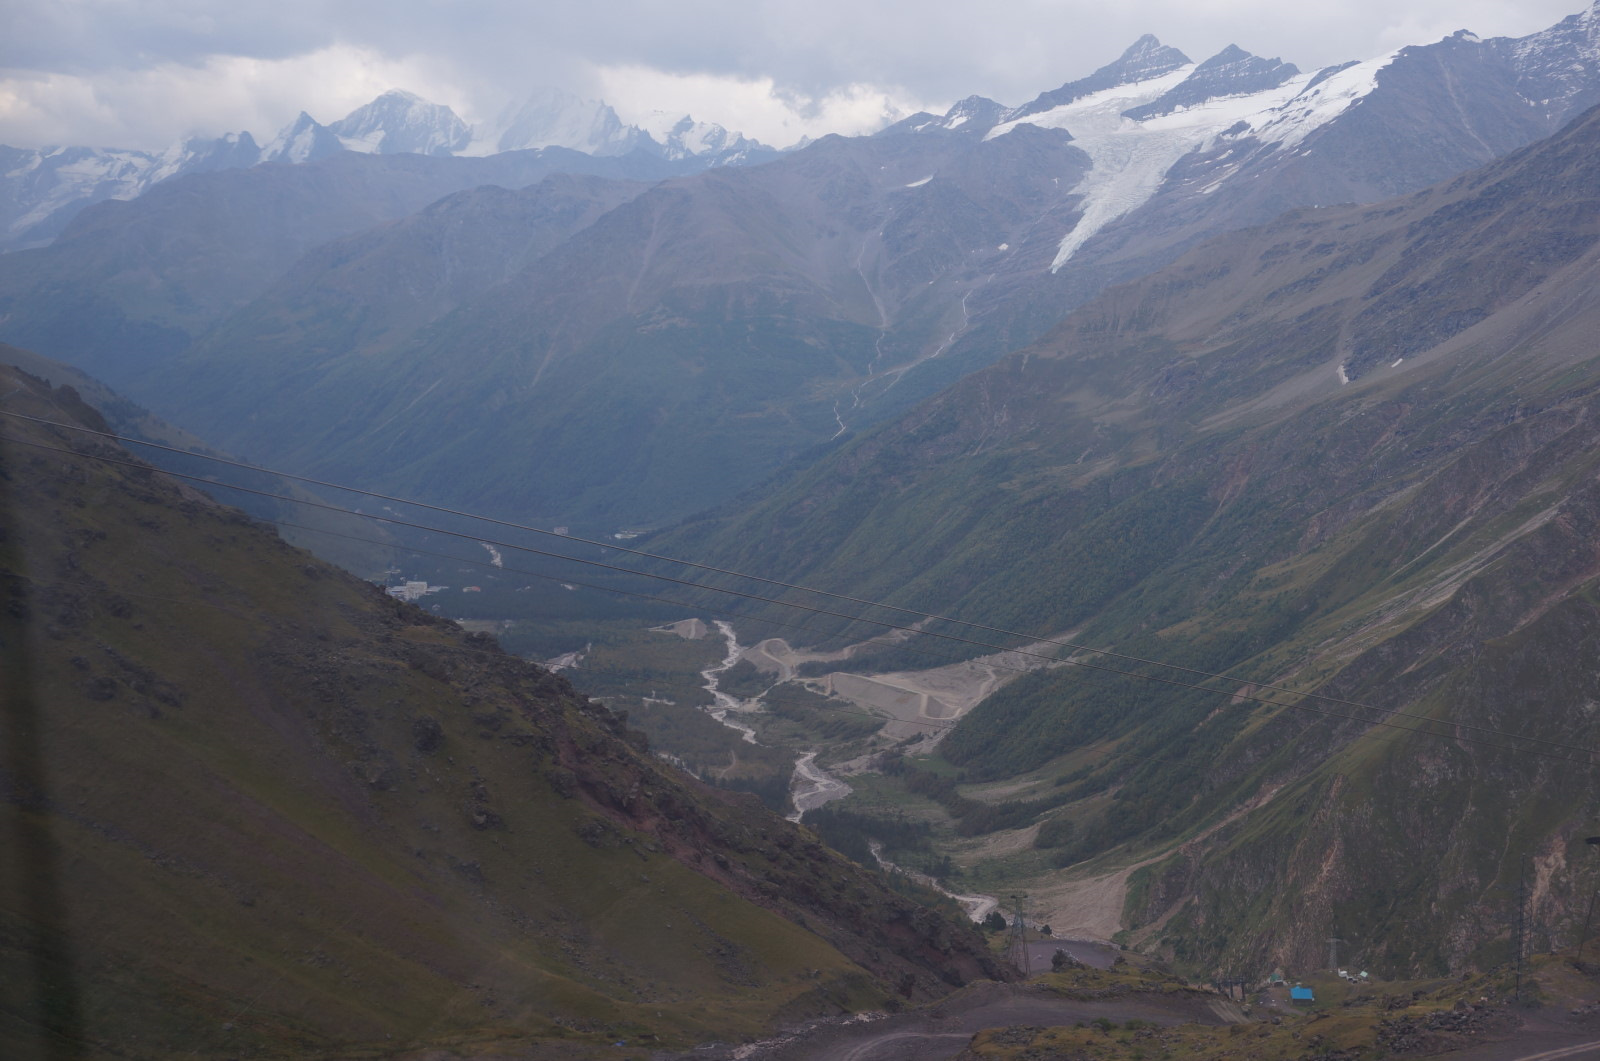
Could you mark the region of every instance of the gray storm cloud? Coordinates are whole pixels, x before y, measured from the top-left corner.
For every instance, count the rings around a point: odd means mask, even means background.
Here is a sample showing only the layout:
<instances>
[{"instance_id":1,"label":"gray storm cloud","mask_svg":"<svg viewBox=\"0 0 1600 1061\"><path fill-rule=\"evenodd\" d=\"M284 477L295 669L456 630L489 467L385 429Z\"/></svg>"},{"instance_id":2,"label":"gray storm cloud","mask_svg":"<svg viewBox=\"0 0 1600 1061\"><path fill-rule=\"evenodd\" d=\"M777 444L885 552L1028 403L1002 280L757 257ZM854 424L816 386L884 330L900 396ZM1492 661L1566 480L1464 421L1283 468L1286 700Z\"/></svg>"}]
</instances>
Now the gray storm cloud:
<instances>
[{"instance_id":1,"label":"gray storm cloud","mask_svg":"<svg viewBox=\"0 0 1600 1061\"><path fill-rule=\"evenodd\" d=\"M770 82L776 107L786 98L803 107L858 86L873 86L895 100L944 103L976 92L1016 104L1108 61L1140 33L1153 32L1198 60L1233 42L1260 55L1280 56L1306 69L1434 39L1461 27L1486 35L1529 33L1585 6L1584 0L1424 0L1303 5L1261 0L1149 0L1118 4L1087 0L1018 0L978 6L967 0L926 0L917 4L822 0L808 4L714 0L525 3L503 0L422 4L405 0L241 0L228 4L197 0L25 0L0 12L0 143L34 137L54 122L54 142L75 142L73 123L94 121L101 141L121 122L142 138L203 130L237 112L239 123L290 119L299 108L335 107L384 78L408 75L430 83L403 85L484 117L534 86L555 85L589 95L630 82L604 73L619 68ZM252 104L249 84L185 103L186 91L253 77L261 83ZM621 110L649 108L651 100L612 99ZM728 124L730 116L707 113L695 116ZM273 76L274 63L295 74L287 79ZM320 68L306 57L331 56ZM298 86L304 103L286 98Z\"/></svg>"}]
</instances>

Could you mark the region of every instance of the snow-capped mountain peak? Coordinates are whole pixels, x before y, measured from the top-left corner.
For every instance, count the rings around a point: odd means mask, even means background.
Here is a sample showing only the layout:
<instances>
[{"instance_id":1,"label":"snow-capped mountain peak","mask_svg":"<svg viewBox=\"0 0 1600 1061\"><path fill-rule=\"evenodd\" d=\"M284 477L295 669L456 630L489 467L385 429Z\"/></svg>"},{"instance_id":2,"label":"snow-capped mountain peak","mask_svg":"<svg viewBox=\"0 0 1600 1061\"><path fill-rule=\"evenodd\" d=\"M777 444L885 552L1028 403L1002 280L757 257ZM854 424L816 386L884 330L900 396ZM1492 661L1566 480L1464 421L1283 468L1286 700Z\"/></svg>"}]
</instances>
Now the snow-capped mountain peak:
<instances>
[{"instance_id":1,"label":"snow-capped mountain peak","mask_svg":"<svg viewBox=\"0 0 1600 1061\"><path fill-rule=\"evenodd\" d=\"M366 153L415 153L429 155L451 155L465 148L471 139L471 130L448 106L433 103L409 92L390 90L326 128L339 139L345 149Z\"/></svg>"},{"instance_id":2,"label":"snow-capped mountain peak","mask_svg":"<svg viewBox=\"0 0 1600 1061\"><path fill-rule=\"evenodd\" d=\"M208 172L222 169L241 168L256 164L260 159L262 150L249 132L227 134L219 138L190 137L174 143L156 161L155 166L143 176L146 183L151 184L179 173Z\"/></svg>"},{"instance_id":3,"label":"snow-capped mountain peak","mask_svg":"<svg viewBox=\"0 0 1600 1061\"><path fill-rule=\"evenodd\" d=\"M968 127L976 129L986 129L992 127L1004 114L1005 108L995 101L978 95L972 95L956 103L945 113L942 127L949 129Z\"/></svg>"},{"instance_id":4,"label":"snow-capped mountain peak","mask_svg":"<svg viewBox=\"0 0 1600 1061\"><path fill-rule=\"evenodd\" d=\"M1582 107L1600 102L1600 93L1593 87L1600 70L1600 0L1585 11L1569 16L1550 28L1508 43L1510 57L1518 72L1518 88L1524 97L1537 103L1574 97Z\"/></svg>"},{"instance_id":5,"label":"snow-capped mountain peak","mask_svg":"<svg viewBox=\"0 0 1600 1061\"><path fill-rule=\"evenodd\" d=\"M1091 77L1104 80L1115 78L1117 84L1130 84L1161 76L1192 61L1180 50L1162 44L1154 34L1143 34L1113 63L1099 69Z\"/></svg>"},{"instance_id":6,"label":"snow-capped mountain peak","mask_svg":"<svg viewBox=\"0 0 1600 1061\"><path fill-rule=\"evenodd\" d=\"M991 139L1026 123L1066 131L1092 162L1086 176L1073 178L1075 222L1060 242L1055 268L1106 225L1148 202L1170 178L1176 196L1209 194L1239 175L1250 177L1272 167L1309 165L1321 182L1310 202L1397 192L1531 140L1600 102L1600 0L1526 38L1481 39L1468 32L1306 75L1282 60L1257 57L1233 44L1198 65L1151 34L1140 37L1114 61L1012 110L978 96L961 100L942 116L919 112L878 134L925 133ZM14 249L49 242L83 206L109 198L132 199L160 180L206 170L247 167L259 162L306 163L346 150L480 156L524 148L560 147L600 156L620 156L639 151L673 163L675 172L774 157L777 153L723 127L668 110L629 125L608 104L547 88L506 109L499 121L471 132L450 109L406 92L390 91L327 127L303 112L262 148L249 134L187 139L161 153L72 147L0 148L0 247ZM1335 173L1319 163L1323 131L1370 98L1375 105L1347 124L1357 148L1371 136L1388 137L1374 157L1393 157L1395 140L1420 135L1426 149L1407 154L1404 173L1389 165ZM1414 102L1447 90L1452 103L1436 113ZM1429 123L1446 125L1446 141L1435 142Z\"/></svg>"},{"instance_id":7,"label":"snow-capped mountain peak","mask_svg":"<svg viewBox=\"0 0 1600 1061\"><path fill-rule=\"evenodd\" d=\"M662 118L659 141L641 128L623 123L609 105L548 88L507 109L497 123L473 131L450 108L405 91L391 90L327 126L302 111L262 147L247 131L214 138L194 137L178 141L163 152L67 147L20 149L0 145L0 249L19 249L48 243L82 207L106 199L133 199L161 180L186 174L253 166L259 163L305 164L345 151L382 154L415 153L437 156L486 156L500 151L557 146L598 156L621 156L638 149L665 160L686 162L688 167L734 165L775 157L776 151L715 124L698 122L687 116Z\"/></svg>"},{"instance_id":8,"label":"snow-capped mountain peak","mask_svg":"<svg viewBox=\"0 0 1600 1061\"><path fill-rule=\"evenodd\" d=\"M635 127L625 125L610 106L602 101L584 99L574 94L553 88L534 90L524 101L507 106L497 122L476 132L469 154L490 154L500 151L561 147L597 156L615 156L625 154L639 146L645 134Z\"/></svg>"},{"instance_id":9,"label":"snow-capped mountain peak","mask_svg":"<svg viewBox=\"0 0 1600 1061\"><path fill-rule=\"evenodd\" d=\"M1224 50L1194 67L1193 72L1182 82L1153 102L1126 112L1127 117L1138 120L1165 114L1218 97L1245 95L1275 89L1301 72L1295 65L1278 60L1259 58L1230 43Z\"/></svg>"},{"instance_id":10,"label":"snow-capped mountain peak","mask_svg":"<svg viewBox=\"0 0 1600 1061\"><path fill-rule=\"evenodd\" d=\"M317 122L304 110L261 150L261 161L285 162L295 164L311 161L345 149L339 138L326 127Z\"/></svg>"},{"instance_id":11,"label":"snow-capped mountain peak","mask_svg":"<svg viewBox=\"0 0 1600 1061\"><path fill-rule=\"evenodd\" d=\"M1248 137L1290 146L1342 112L1374 88L1377 73L1393 56L1341 69L1330 76L1302 74L1291 65L1257 58L1232 46L1203 64L1179 66L1141 81L1110 86L1044 110L1009 118L989 132L988 139L1004 135L1023 123L1067 130L1094 163L1075 190L1083 195L1081 219L1061 240L1050 269L1057 270L1085 243L1107 225L1149 201L1161 187L1169 171L1181 158L1210 147L1223 136Z\"/></svg>"},{"instance_id":12,"label":"snow-capped mountain peak","mask_svg":"<svg viewBox=\"0 0 1600 1061\"><path fill-rule=\"evenodd\" d=\"M972 95L952 105L943 116L920 112L908 116L878 132L877 136L890 136L905 133L942 133L958 131L967 135L980 136L989 130L1008 113L1008 108L986 97Z\"/></svg>"},{"instance_id":13,"label":"snow-capped mountain peak","mask_svg":"<svg viewBox=\"0 0 1600 1061\"><path fill-rule=\"evenodd\" d=\"M1178 49L1163 45L1153 34L1145 34L1128 47L1117 60L1100 68L1087 77L1064 84L1059 88L1042 94L1033 101L1008 113L1004 118L1011 120L1044 112L1090 95L1129 85L1144 84L1190 66L1192 61Z\"/></svg>"},{"instance_id":14,"label":"snow-capped mountain peak","mask_svg":"<svg viewBox=\"0 0 1600 1061\"><path fill-rule=\"evenodd\" d=\"M673 119L668 112L655 111L639 125L666 158L674 160L711 155L725 155L740 156L763 146L739 133L732 133L717 123L696 122L689 114Z\"/></svg>"},{"instance_id":15,"label":"snow-capped mountain peak","mask_svg":"<svg viewBox=\"0 0 1600 1061\"><path fill-rule=\"evenodd\" d=\"M717 165L746 160L752 153L769 151L763 145L713 123L698 122L688 115L656 110L639 125L624 123L613 108L603 101L586 99L558 89L543 88L505 110L497 122L477 130L465 154L489 154L499 151L561 147L601 157L620 156L638 149L671 160L716 156Z\"/></svg>"}]
</instances>

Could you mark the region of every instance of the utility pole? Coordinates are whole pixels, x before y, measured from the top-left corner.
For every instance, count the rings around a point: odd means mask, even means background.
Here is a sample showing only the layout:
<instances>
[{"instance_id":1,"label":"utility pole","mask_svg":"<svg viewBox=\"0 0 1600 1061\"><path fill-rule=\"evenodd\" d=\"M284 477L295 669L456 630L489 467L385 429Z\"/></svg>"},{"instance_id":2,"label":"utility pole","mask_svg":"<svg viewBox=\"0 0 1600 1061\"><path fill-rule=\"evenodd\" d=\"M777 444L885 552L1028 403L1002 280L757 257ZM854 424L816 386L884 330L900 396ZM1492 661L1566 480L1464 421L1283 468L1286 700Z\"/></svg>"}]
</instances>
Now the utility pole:
<instances>
[{"instance_id":1,"label":"utility pole","mask_svg":"<svg viewBox=\"0 0 1600 1061\"><path fill-rule=\"evenodd\" d=\"M1014 893L1010 897L1013 902L1014 917L1012 921L1011 932L1018 955L1018 963L1025 977L1031 976L1031 965L1028 951L1024 915L1024 901L1028 896L1024 893Z\"/></svg>"},{"instance_id":2,"label":"utility pole","mask_svg":"<svg viewBox=\"0 0 1600 1061\"><path fill-rule=\"evenodd\" d=\"M1328 942L1330 948L1329 953L1329 964L1331 971L1338 972L1338 966L1337 949L1339 944L1346 942L1339 938L1330 938L1325 942Z\"/></svg>"},{"instance_id":3,"label":"utility pole","mask_svg":"<svg viewBox=\"0 0 1600 1061\"><path fill-rule=\"evenodd\" d=\"M1526 854L1519 859L1519 880L1515 962L1516 972L1515 1000L1520 1002L1520 992L1525 944L1526 898Z\"/></svg>"},{"instance_id":4,"label":"utility pole","mask_svg":"<svg viewBox=\"0 0 1600 1061\"><path fill-rule=\"evenodd\" d=\"M1588 935L1595 904L1596 895L1600 893L1600 888L1597 888L1591 895L1586 914L1583 931L1580 940L1575 966L1580 972L1584 971L1582 958Z\"/></svg>"},{"instance_id":5,"label":"utility pole","mask_svg":"<svg viewBox=\"0 0 1600 1061\"><path fill-rule=\"evenodd\" d=\"M1597 886L1591 893L1575 964L1580 973L1585 972L1582 961L1584 948L1588 937L1597 894L1600 894L1600 886ZM1585 840L1587 845L1600 847L1600 836L1591 836Z\"/></svg>"}]
</instances>

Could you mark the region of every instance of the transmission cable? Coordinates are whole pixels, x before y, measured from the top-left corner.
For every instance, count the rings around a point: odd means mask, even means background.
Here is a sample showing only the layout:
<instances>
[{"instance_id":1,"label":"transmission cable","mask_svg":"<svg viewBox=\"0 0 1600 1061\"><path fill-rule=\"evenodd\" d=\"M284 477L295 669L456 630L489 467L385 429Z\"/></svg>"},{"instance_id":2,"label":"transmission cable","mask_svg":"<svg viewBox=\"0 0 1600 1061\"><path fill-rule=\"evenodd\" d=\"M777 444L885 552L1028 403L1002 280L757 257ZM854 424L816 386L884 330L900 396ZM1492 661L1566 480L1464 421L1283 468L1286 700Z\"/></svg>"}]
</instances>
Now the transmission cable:
<instances>
[{"instance_id":1,"label":"transmission cable","mask_svg":"<svg viewBox=\"0 0 1600 1061\"><path fill-rule=\"evenodd\" d=\"M339 506L221 482L192 474L158 469L142 461L109 457L2 435L3 440L63 454L166 475L282 501L509 548L526 553L583 564L615 572L657 580L821 615L868 623L889 629L915 633L999 652L1011 652L1065 665L1255 702L1279 708L1293 708L1371 726L1379 726L1441 739L1470 743L1510 753L1518 749L1458 733L1445 733L1318 708L1302 703L1286 703L1241 690L1232 693L1189 682L1089 663L1072 658L1060 659L1023 648L1008 647L948 633L930 631L740 591L547 551L383 515L359 512ZM1590 756L1594 751L1585 747L1490 730L1505 738L1523 739ZM1397 711L1390 714L1412 718L1432 725L1479 730L1483 728ZM1578 759L1525 749L1525 754L1588 766L1600 765L1590 758ZM1366 711L1381 710L1367 705L1352 704ZM1295 691L1273 688L1294 696Z\"/></svg>"},{"instance_id":2,"label":"transmission cable","mask_svg":"<svg viewBox=\"0 0 1600 1061\"><path fill-rule=\"evenodd\" d=\"M1081 652L1090 653L1227 682L1237 682L1264 690L1367 711L1384 710L1370 705L1314 691L1300 690L1269 682L1263 682L1053 638L1034 635L792 583L572 535L566 535L520 523L267 468L211 454L202 453L63 422L53 421L12 411L0 410L6 416L205 460L261 474L283 478L328 489L339 490L504 527L621 552L646 559L685 566L710 573L746 579L784 589L810 593L855 604L918 616L920 620L946 622L974 629ZM1451 725L1460 729L1595 755L1594 749L1469 723L1442 723L1425 715L1394 709L1388 714L1436 725ZM903 630L908 628L867 618L818 609L807 609L826 615ZM752 599L782 606L805 607L757 595L741 594ZM396 521L404 526L467 537L471 535ZM974 645L986 643L914 629L910 632L941 636ZM186 477L240 491L249 489L195 476ZM707 591L728 592L707 584L672 580ZM614 569L639 576L656 577L647 572L621 568ZM301 500L268 493L261 495L295 503ZM355 516L367 514L339 509ZM1113 673L1131 673L1103 667ZM1073 665L1090 666L1075 660ZM1001 649L1005 651L1026 651L1022 649Z\"/></svg>"},{"instance_id":3,"label":"transmission cable","mask_svg":"<svg viewBox=\"0 0 1600 1061\"><path fill-rule=\"evenodd\" d=\"M670 605L696 611L700 605L637 591L585 582L574 577L537 572L525 568L509 567L474 557L465 557L278 519L273 525L342 538L348 540L505 572L525 575L566 586L573 586ZM824 704L816 709L945 731L953 729L961 717L949 721L910 719L868 711L854 711ZM781 620L765 616L729 611L725 617L745 623L765 624L786 629L815 632L815 628L807 624ZM930 646L919 646L914 640L889 641L882 638L868 637L857 643L900 647L913 652L927 653L933 651ZM1115 752L1117 759L1168 764L1186 764L1188 760L1135 755L1128 752ZM1023 675L1049 668L1012 666L996 659L984 666ZM1396 744L1405 739L1399 736L1381 737L1373 736L1368 739L1386 744ZM759 695L759 699L783 700L771 691L783 682L778 682ZM793 700L785 700L798 706L809 706ZM1404 732L1428 732L1406 728ZM1052 663L1063 664L1061 660L1053 658ZM1311 720L1312 726L1324 719Z\"/></svg>"}]
</instances>

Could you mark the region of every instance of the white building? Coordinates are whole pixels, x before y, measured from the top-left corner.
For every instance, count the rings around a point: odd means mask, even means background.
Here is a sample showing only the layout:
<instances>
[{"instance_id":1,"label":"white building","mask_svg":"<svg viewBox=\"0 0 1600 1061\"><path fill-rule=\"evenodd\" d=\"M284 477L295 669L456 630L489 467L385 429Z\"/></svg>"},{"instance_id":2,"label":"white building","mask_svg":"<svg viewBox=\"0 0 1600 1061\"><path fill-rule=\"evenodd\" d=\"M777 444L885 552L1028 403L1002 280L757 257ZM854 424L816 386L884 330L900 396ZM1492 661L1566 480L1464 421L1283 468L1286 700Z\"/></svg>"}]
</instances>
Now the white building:
<instances>
[{"instance_id":1,"label":"white building","mask_svg":"<svg viewBox=\"0 0 1600 1061\"><path fill-rule=\"evenodd\" d=\"M407 601L415 601L429 592L428 584L424 581L407 581L403 585L388 588L388 593L396 598Z\"/></svg>"}]
</instances>

